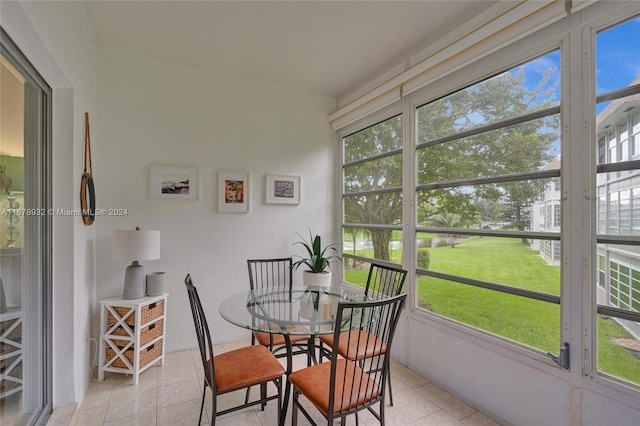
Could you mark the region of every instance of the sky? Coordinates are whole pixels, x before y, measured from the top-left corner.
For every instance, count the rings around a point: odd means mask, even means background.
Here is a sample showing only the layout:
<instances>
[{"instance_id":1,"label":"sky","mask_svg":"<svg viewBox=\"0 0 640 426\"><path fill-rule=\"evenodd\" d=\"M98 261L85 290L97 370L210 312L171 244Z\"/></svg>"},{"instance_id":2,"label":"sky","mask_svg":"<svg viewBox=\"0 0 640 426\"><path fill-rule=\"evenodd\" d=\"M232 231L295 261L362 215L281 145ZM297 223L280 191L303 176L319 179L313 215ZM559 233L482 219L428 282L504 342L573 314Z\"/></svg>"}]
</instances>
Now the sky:
<instances>
[{"instance_id":1,"label":"sky","mask_svg":"<svg viewBox=\"0 0 640 426\"><path fill-rule=\"evenodd\" d=\"M598 95L627 87L640 73L640 17L612 28L603 30L596 35L596 94ZM523 65L525 72L527 87L532 88L540 81L544 72L550 69L555 69L554 78L559 77L561 59L559 49L538 58ZM598 114L608 103L602 103L596 106ZM555 93L555 100L560 101L560 90L559 85Z\"/></svg>"},{"instance_id":2,"label":"sky","mask_svg":"<svg viewBox=\"0 0 640 426\"><path fill-rule=\"evenodd\" d=\"M600 32L596 38L597 95L626 87L640 72L640 17L616 27Z\"/></svg>"}]
</instances>

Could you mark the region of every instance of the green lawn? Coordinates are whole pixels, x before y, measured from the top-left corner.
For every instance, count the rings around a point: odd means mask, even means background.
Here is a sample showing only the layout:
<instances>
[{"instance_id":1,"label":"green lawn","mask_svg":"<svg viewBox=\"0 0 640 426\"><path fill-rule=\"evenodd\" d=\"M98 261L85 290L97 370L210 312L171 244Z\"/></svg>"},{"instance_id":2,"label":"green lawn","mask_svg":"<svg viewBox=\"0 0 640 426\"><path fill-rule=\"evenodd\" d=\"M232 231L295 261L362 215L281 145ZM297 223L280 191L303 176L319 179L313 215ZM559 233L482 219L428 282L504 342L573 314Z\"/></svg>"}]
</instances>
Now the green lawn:
<instances>
[{"instance_id":1,"label":"green lawn","mask_svg":"<svg viewBox=\"0 0 640 426\"><path fill-rule=\"evenodd\" d=\"M449 246L438 247L429 249L431 258L429 270L485 281L556 295L560 295L560 268L548 265L535 251L530 249L528 245L523 245L520 239L514 239L483 237L472 237L453 248Z\"/></svg>"},{"instance_id":2,"label":"green lawn","mask_svg":"<svg viewBox=\"0 0 640 426\"><path fill-rule=\"evenodd\" d=\"M460 322L540 350L557 354L560 346L560 306L555 304L427 277L418 278L418 302L419 306ZM548 265L537 253L516 239L481 237L472 237L453 248L449 246L430 248L430 270L555 295L560 295L560 268ZM640 385L640 361L623 348L613 342L614 337L629 337L628 333L611 319L599 318L598 323L598 364L600 371ZM344 280L364 287L369 271L346 269ZM396 250L392 253L394 262L401 263L401 250ZM357 254L368 257L374 257L372 252L361 251Z\"/></svg>"}]
</instances>

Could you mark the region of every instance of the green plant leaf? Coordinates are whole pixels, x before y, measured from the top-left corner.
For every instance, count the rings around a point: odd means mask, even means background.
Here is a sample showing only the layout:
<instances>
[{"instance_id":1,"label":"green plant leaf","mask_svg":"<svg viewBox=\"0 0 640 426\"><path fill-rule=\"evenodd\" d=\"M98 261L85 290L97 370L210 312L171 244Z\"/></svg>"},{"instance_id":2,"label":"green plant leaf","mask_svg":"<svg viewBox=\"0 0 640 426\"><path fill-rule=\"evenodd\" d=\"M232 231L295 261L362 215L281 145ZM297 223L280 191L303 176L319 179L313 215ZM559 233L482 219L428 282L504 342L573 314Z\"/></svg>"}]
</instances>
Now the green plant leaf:
<instances>
[{"instance_id":1,"label":"green plant leaf","mask_svg":"<svg viewBox=\"0 0 640 426\"><path fill-rule=\"evenodd\" d=\"M298 244L303 246L308 256L304 257L295 255L299 259L292 264L297 269L302 265L306 265L310 271L317 273L321 272L328 268L330 262L335 260L342 261L341 257L334 255L327 255L327 252L332 251L339 255L338 249L334 248L335 244L331 244L323 248L321 237L317 234L314 236L309 228L309 241L305 240L299 233L295 232L302 240L294 243L294 245Z\"/></svg>"}]
</instances>

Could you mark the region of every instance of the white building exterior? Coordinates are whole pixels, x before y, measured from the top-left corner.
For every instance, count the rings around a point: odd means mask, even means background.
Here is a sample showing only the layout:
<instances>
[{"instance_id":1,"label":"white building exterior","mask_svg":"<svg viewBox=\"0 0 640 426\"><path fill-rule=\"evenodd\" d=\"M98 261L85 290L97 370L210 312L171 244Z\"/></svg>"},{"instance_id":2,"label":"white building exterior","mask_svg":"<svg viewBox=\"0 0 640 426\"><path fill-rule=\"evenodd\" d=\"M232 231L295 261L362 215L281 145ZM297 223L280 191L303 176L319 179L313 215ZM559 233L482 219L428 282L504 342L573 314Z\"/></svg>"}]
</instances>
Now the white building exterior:
<instances>
[{"instance_id":1,"label":"white building exterior","mask_svg":"<svg viewBox=\"0 0 640 426\"><path fill-rule=\"evenodd\" d=\"M544 189L539 201L533 204L531 214L531 230L542 232L560 232L561 218L561 181L557 178L549 180L545 185ZM541 257L548 263L555 266L560 266L561 262L561 244L559 241L545 240L531 240L530 245L533 250L539 250ZM546 170L559 169L561 164L559 158L549 163L545 168Z\"/></svg>"},{"instance_id":2,"label":"white building exterior","mask_svg":"<svg viewBox=\"0 0 640 426\"><path fill-rule=\"evenodd\" d=\"M599 173L597 177L598 199L597 222L597 235L640 235L640 172L621 172ZM636 311L640 311L640 247L598 244L598 304ZM596 117L598 148L598 165L613 164L625 161L640 160L640 94L612 101ZM561 216L561 179L552 179L546 184L540 199L532 206L531 225L533 231L548 232L560 232ZM559 241L542 240L531 240L530 245L533 250L539 250L541 257L550 265L561 266L561 245ZM640 326L629 321L617 320L637 338L640 338ZM560 160L554 160L546 166L547 170L560 168ZM639 74L630 85L638 84L640 80Z\"/></svg>"},{"instance_id":3,"label":"white building exterior","mask_svg":"<svg viewBox=\"0 0 640 426\"><path fill-rule=\"evenodd\" d=\"M636 171L597 173L598 206L597 213L597 235L640 235L640 174ZM598 304L636 311L640 311L640 246L617 246L613 244L597 244L598 262ZM640 160L640 95L637 94L613 101L596 117L598 165L613 164L621 162ZM636 323L619 320L636 338L640 338L640 326ZM640 82L639 74L630 85L634 85Z\"/></svg>"}]
</instances>

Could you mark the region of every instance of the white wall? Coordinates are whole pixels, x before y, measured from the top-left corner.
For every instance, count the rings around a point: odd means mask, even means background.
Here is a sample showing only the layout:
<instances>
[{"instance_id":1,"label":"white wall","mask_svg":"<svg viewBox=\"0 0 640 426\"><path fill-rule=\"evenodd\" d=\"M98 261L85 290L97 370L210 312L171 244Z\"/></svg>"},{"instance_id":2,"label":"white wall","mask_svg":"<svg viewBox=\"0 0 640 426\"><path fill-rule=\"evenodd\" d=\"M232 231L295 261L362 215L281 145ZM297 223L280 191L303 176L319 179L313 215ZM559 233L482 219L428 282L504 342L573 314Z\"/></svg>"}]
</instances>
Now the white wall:
<instances>
[{"instance_id":1,"label":"white wall","mask_svg":"<svg viewBox=\"0 0 640 426\"><path fill-rule=\"evenodd\" d=\"M327 116L336 106L333 98L293 91L286 88L141 56L102 45L99 50L97 90L99 120L93 141L94 167L98 207L128 209L128 216L98 218L96 222L97 299L121 294L126 261L111 261L111 237L113 229L132 229L136 227L161 230L161 260L142 262L147 271L166 271L166 287L169 291L166 347L169 352L197 346L184 283L185 274L191 273L207 311L213 339L218 342L249 338L250 332L227 323L218 313L218 305L223 298L249 287L246 260L250 258L286 256L302 252L291 244L298 239L295 232L305 235L308 227L328 238L333 226L334 147ZM195 166L199 169L199 198L198 202L149 199L149 168L150 164L173 164ZM250 212L242 214L217 212L217 170L235 170L250 172ZM302 176L301 205L265 205L265 173ZM92 316L92 329L97 337L98 313Z\"/></svg>"},{"instance_id":2,"label":"white wall","mask_svg":"<svg viewBox=\"0 0 640 426\"><path fill-rule=\"evenodd\" d=\"M81 161L84 125L83 119L84 111L94 112L94 93L95 43L82 6L76 2L23 2L3 1L1 7L2 26L53 89L53 208L79 209L79 192L81 172ZM89 380L90 351L84 337L89 335L89 319L95 298L95 281L93 243L95 229L83 227L81 220L65 217L53 217L53 268L53 368L54 406L82 399Z\"/></svg>"},{"instance_id":3,"label":"white wall","mask_svg":"<svg viewBox=\"0 0 640 426\"><path fill-rule=\"evenodd\" d=\"M505 350L504 346L496 344L490 338L427 318L423 315L408 313L406 333L411 337L411 347L404 360L408 366L464 401L503 424L536 425L636 425L640 416L640 402L638 398L613 389L590 378L581 376L580 372L559 369L550 362L545 363L533 358L524 351Z\"/></svg>"}]
</instances>

